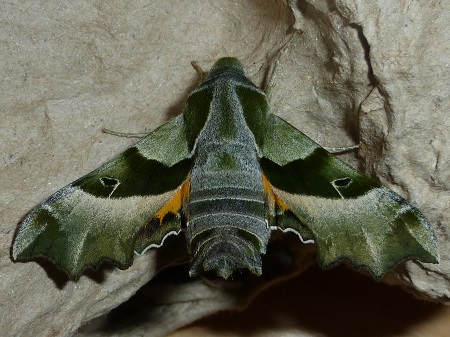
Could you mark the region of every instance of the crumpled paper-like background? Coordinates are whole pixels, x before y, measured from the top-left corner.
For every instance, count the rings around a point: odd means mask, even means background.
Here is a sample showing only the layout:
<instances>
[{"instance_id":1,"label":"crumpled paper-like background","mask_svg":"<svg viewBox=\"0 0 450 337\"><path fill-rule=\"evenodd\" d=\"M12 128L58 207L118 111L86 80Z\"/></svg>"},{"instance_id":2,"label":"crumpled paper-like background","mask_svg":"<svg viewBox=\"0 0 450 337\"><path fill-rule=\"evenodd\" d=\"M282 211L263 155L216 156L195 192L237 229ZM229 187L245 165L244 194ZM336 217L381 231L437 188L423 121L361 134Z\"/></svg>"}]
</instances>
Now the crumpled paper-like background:
<instances>
[{"instance_id":1,"label":"crumpled paper-like background","mask_svg":"<svg viewBox=\"0 0 450 337\"><path fill-rule=\"evenodd\" d=\"M135 264L127 271L104 271L101 277L86 275L78 282L66 282L52 267L33 263L11 263L9 250L17 222L35 205L54 191L93 169L131 145L135 141L101 134L102 128L133 132L150 131L181 111L188 92L196 85L197 77L189 63L194 59L206 70L221 56L236 56L243 62L250 77L260 84L269 63L295 27L304 31L283 56L272 97L273 110L324 146L346 145L361 141L363 145L358 156L348 155L342 158L380 180L419 207L434 226L439 241L441 260L439 265L424 265L408 262L401 273L390 273L385 282L401 285L422 298L449 303L449 219L450 215L449 170L449 29L450 10L448 2L376 1L364 2L347 0L321 1L168 1L83 1L71 2L49 1L26 1L3 3L1 12L0 105L1 116L0 235L0 327L12 336L46 335L71 336L83 324L106 313L126 300L151 279L159 269L154 251L135 259ZM146 332L150 336L164 335L185 324L215 311L238 306L255 291L268 285L262 281L240 293L223 291L194 280L174 288L177 297L164 301L173 305L163 309ZM329 298L317 294L316 301L326 306ZM332 273L318 272L321 278L333 280ZM178 258L167 253L167 263L175 263ZM314 326L311 336L325 333ZM306 258L304 267L313 261ZM106 335L117 334L104 329ZM124 330L116 335L128 335Z\"/></svg>"}]
</instances>

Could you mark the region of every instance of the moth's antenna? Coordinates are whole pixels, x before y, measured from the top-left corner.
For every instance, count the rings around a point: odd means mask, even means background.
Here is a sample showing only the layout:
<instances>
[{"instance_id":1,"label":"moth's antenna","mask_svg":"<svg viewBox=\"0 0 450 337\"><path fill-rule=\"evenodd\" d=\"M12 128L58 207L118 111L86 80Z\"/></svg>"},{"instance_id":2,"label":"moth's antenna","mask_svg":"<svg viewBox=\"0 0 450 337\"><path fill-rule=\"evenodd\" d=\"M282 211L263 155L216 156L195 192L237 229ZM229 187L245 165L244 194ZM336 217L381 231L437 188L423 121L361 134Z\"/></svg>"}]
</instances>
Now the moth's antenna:
<instances>
[{"instance_id":1,"label":"moth's antenna","mask_svg":"<svg viewBox=\"0 0 450 337\"><path fill-rule=\"evenodd\" d=\"M360 149L361 147L361 143L357 143L359 144L347 146L341 147L323 147L325 150L333 154L342 154L356 150Z\"/></svg>"},{"instance_id":2,"label":"moth's antenna","mask_svg":"<svg viewBox=\"0 0 450 337\"><path fill-rule=\"evenodd\" d=\"M144 133L127 133L114 131L109 129L104 128L103 127L102 132L108 134L115 136L129 138L144 138L150 132Z\"/></svg>"},{"instance_id":3,"label":"moth's antenna","mask_svg":"<svg viewBox=\"0 0 450 337\"><path fill-rule=\"evenodd\" d=\"M277 69L280 62L281 57L285 52L292 42L297 38L304 32L300 30L295 30L291 37L289 39L282 47L279 51L273 63L269 72L268 80L266 82L263 89L267 96L269 103L270 101L272 89L274 86L274 80L276 72Z\"/></svg>"},{"instance_id":4,"label":"moth's antenna","mask_svg":"<svg viewBox=\"0 0 450 337\"><path fill-rule=\"evenodd\" d=\"M203 83L204 79L207 77L208 73L208 72L203 71L203 70L199 65L197 61L192 61L191 64L194 69L196 72L198 76L198 82L197 86L198 86Z\"/></svg>"}]
</instances>

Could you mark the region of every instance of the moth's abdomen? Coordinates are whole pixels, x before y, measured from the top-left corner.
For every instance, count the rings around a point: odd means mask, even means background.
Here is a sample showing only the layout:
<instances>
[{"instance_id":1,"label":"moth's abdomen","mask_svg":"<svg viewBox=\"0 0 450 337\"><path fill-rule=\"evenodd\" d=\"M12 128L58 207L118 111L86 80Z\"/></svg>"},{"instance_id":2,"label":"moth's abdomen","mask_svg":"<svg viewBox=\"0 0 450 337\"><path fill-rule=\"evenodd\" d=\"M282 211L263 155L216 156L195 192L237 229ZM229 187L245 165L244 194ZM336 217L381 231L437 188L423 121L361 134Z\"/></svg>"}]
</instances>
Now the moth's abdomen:
<instances>
[{"instance_id":1,"label":"moth's abdomen","mask_svg":"<svg viewBox=\"0 0 450 337\"><path fill-rule=\"evenodd\" d=\"M230 156L230 151L221 150L210 153L204 153L197 162L192 171L191 182L191 189L187 211L187 229L186 233L189 249L192 255L191 276L197 275L204 271L213 271L221 277L228 278L234 271L246 269L257 275L261 275L261 256L265 251L270 231L265 219L265 207L262 175L256 157L252 153L245 156L235 154ZM213 169L211 164L219 162L227 155L228 164L234 160L234 170L226 165ZM202 161L202 157L207 161Z\"/></svg>"}]
</instances>

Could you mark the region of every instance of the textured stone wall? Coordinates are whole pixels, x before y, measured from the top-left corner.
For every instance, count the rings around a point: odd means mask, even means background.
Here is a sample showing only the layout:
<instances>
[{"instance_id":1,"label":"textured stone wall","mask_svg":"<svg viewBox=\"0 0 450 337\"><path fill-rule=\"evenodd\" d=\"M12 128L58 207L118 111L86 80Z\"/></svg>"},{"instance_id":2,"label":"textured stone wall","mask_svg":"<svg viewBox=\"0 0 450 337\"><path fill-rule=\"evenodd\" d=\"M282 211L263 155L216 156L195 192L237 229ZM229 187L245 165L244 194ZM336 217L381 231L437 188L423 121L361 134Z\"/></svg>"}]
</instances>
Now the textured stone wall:
<instances>
[{"instance_id":1,"label":"textured stone wall","mask_svg":"<svg viewBox=\"0 0 450 337\"><path fill-rule=\"evenodd\" d=\"M150 131L181 111L187 94L196 84L196 75L189 63L194 59L206 70L221 56L235 56L242 60L251 78L260 84L268 65L294 28L303 31L282 57L272 93L272 109L325 147L362 143L358 156L346 155L343 159L381 181L420 208L433 225L439 242L441 264L428 266L409 261L400 272L389 274L385 282L402 285L423 298L448 303L450 296L449 220L450 216L450 160L449 37L450 4L435 0L424 2L376 0L368 2L351 0L313 1L170 1L97 2L24 1L3 4L1 13L0 84L1 145L0 205L0 326L12 336L46 335L71 336L82 325L124 302L155 275L161 265L154 251L137 258L133 266L125 271L107 269L84 276L77 282L67 282L55 268L45 263L13 263L10 258L10 247L17 222L35 205L53 192L110 159L132 144L133 140L102 134L101 128L132 132ZM199 279L161 291L174 297L163 299L168 305L149 323L153 336L163 335L195 319L222 309L236 307L276 279L257 281L252 287L244 286L238 291L205 286ZM293 264L299 272L310 263L300 264L306 254L299 251ZM165 264L175 263L178 257L167 252Z\"/></svg>"}]
</instances>

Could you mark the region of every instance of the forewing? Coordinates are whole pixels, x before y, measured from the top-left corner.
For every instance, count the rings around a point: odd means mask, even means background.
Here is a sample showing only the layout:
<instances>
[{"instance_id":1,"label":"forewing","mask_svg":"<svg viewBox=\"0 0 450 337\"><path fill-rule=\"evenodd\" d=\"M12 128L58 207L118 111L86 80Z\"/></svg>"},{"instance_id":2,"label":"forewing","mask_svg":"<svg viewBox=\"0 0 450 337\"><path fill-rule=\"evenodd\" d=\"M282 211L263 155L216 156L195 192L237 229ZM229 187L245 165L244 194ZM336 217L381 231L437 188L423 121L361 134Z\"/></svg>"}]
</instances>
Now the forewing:
<instances>
[{"instance_id":1,"label":"forewing","mask_svg":"<svg viewBox=\"0 0 450 337\"><path fill-rule=\"evenodd\" d=\"M140 243L159 245L167 233L179 231L181 222L169 221L169 217L163 216L170 211L179 215L180 207L172 207L165 212L159 212L169 202L173 202L181 191L190 169L190 162L182 116L169 121L151 133L138 143L111 161L55 193L31 211L21 224L14 241L12 254L15 260L26 261L41 257L48 259L65 271L71 279L78 279L84 270L90 266L94 267L106 260L123 269L128 268L132 263L135 243L138 238ZM154 224L157 219L158 225L145 232L148 238L143 238L143 230L150 223Z\"/></svg>"},{"instance_id":2,"label":"forewing","mask_svg":"<svg viewBox=\"0 0 450 337\"><path fill-rule=\"evenodd\" d=\"M380 279L390 269L400 262L409 259L417 259L424 262L437 262L438 258L436 239L429 223L421 213L397 194L358 172L326 151L298 130L280 118L271 114L271 122L264 143L261 147L262 156L261 166L278 200L277 225L285 230L292 230L311 236L317 246L318 259L321 266L326 267L342 260L348 260L356 267L367 267L376 279ZM294 214L298 221L291 220ZM285 221L283 217L288 217L291 221ZM305 231L304 226L310 231Z\"/></svg>"}]
</instances>

